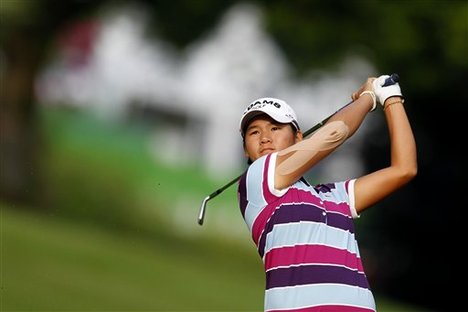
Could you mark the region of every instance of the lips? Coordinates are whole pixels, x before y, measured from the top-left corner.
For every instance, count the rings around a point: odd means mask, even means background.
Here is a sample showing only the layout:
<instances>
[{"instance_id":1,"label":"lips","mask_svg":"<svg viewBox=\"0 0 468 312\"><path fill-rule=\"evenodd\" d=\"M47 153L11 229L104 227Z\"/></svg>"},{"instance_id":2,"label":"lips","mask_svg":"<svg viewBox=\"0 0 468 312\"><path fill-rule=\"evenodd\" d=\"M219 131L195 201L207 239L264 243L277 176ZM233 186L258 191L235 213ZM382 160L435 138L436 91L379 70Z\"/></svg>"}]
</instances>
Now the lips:
<instances>
[{"instance_id":1,"label":"lips","mask_svg":"<svg viewBox=\"0 0 468 312\"><path fill-rule=\"evenodd\" d=\"M264 155L272 152L276 150L273 148L265 148L260 150L260 155Z\"/></svg>"}]
</instances>

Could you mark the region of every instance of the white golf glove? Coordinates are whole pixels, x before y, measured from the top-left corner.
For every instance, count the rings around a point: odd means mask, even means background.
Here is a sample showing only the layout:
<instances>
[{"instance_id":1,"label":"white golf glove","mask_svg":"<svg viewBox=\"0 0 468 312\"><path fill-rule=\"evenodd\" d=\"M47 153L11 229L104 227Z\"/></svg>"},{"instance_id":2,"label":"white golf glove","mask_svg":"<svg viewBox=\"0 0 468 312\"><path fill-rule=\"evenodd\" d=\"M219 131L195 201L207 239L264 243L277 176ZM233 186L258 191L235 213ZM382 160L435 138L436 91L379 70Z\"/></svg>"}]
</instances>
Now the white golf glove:
<instances>
[{"instance_id":1,"label":"white golf glove","mask_svg":"<svg viewBox=\"0 0 468 312\"><path fill-rule=\"evenodd\" d=\"M384 107L385 100L389 98L389 97L398 96L403 98L403 96L399 85L398 82L395 83L391 85L385 86L386 87L382 86L385 82L385 80L391 76L387 75L381 75L381 76L377 78L373 81L373 85L375 96L376 94L377 102L379 103Z\"/></svg>"}]
</instances>

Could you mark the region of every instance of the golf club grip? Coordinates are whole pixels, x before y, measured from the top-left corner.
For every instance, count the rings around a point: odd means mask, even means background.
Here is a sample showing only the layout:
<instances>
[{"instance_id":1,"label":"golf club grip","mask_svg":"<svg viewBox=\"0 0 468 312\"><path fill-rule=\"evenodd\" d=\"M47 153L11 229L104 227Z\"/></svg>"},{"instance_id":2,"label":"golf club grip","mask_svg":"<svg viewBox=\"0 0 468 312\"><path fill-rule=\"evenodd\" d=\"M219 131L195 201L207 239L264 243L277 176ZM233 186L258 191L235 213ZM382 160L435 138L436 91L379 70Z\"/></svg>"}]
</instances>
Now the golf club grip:
<instances>
[{"instance_id":1,"label":"golf club grip","mask_svg":"<svg viewBox=\"0 0 468 312\"><path fill-rule=\"evenodd\" d=\"M399 80L399 75L395 73L394 73L387 78L382 86L383 87L384 87L398 83L400 79Z\"/></svg>"}]
</instances>

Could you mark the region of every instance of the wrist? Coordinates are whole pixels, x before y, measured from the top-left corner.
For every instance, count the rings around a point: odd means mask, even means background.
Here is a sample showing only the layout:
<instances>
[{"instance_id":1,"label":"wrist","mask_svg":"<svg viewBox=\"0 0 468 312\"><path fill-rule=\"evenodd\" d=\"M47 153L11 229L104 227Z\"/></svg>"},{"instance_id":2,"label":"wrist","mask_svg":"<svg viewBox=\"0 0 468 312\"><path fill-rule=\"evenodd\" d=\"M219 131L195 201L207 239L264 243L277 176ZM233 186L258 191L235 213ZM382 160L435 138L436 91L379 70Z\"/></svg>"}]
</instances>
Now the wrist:
<instances>
[{"instance_id":1,"label":"wrist","mask_svg":"<svg viewBox=\"0 0 468 312\"><path fill-rule=\"evenodd\" d=\"M363 95L369 95L371 97L372 101L372 106L370 110L371 113L374 109L375 111L376 105L376 96L374 92L369 90L365 90L367 91L363 91L359 96L359 98Z\"/></svg>"},{"instance_id":2,"label":"wrist","mask_svg":"<svg viewBox=\"0 0 468 312\"><path fill-rule=\"evenodd\" d=\"M387 98L384 103L383 108L384 112L389 106L396 104L404 104L404 98L400 96L394 96Z\"/></svg>"}]
</instances>

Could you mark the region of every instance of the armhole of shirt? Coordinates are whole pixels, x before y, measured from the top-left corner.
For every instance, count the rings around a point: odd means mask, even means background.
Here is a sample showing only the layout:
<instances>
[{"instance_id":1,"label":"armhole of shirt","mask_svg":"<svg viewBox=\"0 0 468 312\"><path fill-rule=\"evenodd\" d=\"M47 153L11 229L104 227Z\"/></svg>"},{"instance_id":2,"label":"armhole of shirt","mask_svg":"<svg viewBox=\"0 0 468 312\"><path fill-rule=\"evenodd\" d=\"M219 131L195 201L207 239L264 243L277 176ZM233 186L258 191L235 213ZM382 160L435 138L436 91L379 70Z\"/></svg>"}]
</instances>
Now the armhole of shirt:
<instances>
[{"instance_id":1,"label":"armhole of shirt","mask_svg":"<svg viewBox=\"0 0 468 312\"><path fill-rule=\"evenodd\" d=\"M349 198L349 202L351 214L353 218L354 219L358 218L361 216L357 213L355 205L355 197L354 186L356 179L349 180L349 181L347 189Z\"/></svg>"},{"instance_id":2,"label":"armhole of shirt","mask_svg":"<svg viewBox=\"0 0 468 312\"><path fill-rule=\"evenodd\" d=\"M282 196L288 191L289 187L285 188L286 189L279 190L275 189L274 184L275 172L276 166L277 152L271 154L268 170L267 177L268 181L267 182L270 193L277 197L281 197Z\"/></svg>"}]
</instances>

